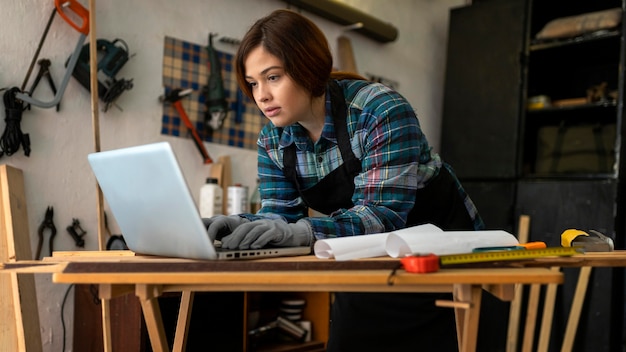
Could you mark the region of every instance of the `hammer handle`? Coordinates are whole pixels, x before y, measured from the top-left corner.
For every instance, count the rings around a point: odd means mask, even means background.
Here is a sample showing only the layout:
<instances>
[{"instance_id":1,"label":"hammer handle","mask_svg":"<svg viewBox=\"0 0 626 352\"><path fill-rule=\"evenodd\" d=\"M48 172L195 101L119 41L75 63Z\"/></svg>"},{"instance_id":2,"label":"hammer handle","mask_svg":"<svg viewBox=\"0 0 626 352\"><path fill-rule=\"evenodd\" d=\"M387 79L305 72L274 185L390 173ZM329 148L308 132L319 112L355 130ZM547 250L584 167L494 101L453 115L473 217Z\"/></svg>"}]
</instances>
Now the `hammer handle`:
<instances>
[{"instance_id":1,"label":"hammer handle","mask_svg":"<svg viewBox=\"0 0 626 352\"><path fill-rule=\"evenodd\" d=\"M196 129L187 115L184 109L180 100L173 103L174 106L178 112L185 125L191 133L194 141L204 160L204 164L209 164L213 162L207 151Z\"/></svg>"}]
</instances>

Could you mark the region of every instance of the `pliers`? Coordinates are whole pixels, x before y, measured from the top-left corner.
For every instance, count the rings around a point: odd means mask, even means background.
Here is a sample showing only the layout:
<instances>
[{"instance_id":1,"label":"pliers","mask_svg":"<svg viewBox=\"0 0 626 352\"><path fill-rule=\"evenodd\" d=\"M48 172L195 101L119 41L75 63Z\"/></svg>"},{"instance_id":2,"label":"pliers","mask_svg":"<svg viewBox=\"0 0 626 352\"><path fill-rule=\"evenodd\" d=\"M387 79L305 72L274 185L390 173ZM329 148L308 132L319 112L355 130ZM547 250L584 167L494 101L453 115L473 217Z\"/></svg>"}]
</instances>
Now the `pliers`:
<instances>
[{"instance_id":1,"label":"pliers","mask_svg":"<svg viewBox=\"0 0 626 352\"><path fill-rule=\"evenodd\" d=\"M56 234L56 228L53 221L53 207L49 206L46 211L44 220L40 225L38 229L38 236L39 238L37 250L37 255L36 259L39 260L41 257L41 253L43 242L44 232L46 229L50 229L49 246L49 252L51 257L53 250L53 239Z\"/></svg>"}]
</instances>

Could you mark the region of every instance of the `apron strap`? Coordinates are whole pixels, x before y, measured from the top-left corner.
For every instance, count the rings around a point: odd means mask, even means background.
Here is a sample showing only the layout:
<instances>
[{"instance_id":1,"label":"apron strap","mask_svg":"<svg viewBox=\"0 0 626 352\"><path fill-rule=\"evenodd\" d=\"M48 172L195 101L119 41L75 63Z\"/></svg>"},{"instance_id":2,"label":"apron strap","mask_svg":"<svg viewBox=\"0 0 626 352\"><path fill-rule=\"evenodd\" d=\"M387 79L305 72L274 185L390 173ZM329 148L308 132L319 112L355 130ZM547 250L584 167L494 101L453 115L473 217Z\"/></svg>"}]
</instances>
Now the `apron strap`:
<instances>
[{"instance_id":1,"label":"apron strap","mask_svg":"<svg viewBox=\"0 0 626 352\"><path fill-rule=\"evenodd\" d=\"M335 80L331 80L327 87L331 100L331 113L335 127L338 146L345 164L350 168L351 173L357 173L361 171L361 166L360 162L353 153L350 141L350 137L347 128L347 106L345 102L345 97L342 90ZM297 178L296 165L297 160L295 142L284 149L284 175L295 184L300 194L303 193Z\"/></svg>"}]
</instances>

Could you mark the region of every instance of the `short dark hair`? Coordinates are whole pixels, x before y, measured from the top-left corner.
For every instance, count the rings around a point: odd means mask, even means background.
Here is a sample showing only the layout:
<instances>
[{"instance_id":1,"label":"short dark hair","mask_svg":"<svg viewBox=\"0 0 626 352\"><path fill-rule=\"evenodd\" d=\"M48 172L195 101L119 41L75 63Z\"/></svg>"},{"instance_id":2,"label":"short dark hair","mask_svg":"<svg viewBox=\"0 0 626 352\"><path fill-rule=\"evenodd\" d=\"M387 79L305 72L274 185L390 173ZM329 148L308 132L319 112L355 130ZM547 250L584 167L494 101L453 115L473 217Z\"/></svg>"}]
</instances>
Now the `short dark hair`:
<instances>
[{"instance_id":1,"label":"short dark hair","mask_svg":"<svg viewBox=\"0 0 626 352\"><path fill-rule=\"evenodd\" d=\"M251 87L246 81L245 60L252 50L261 45L269 53L282 61L286 73L298 84L310 92L313 97L317 97L323 95L332 70L332 57L327 40L323 33L312 21L301 15L290 10L280 9L256 21L248 31L240 43L235 60L237 81L241 89L249 98L253 99Z\"/></svg>"}]
</instances>

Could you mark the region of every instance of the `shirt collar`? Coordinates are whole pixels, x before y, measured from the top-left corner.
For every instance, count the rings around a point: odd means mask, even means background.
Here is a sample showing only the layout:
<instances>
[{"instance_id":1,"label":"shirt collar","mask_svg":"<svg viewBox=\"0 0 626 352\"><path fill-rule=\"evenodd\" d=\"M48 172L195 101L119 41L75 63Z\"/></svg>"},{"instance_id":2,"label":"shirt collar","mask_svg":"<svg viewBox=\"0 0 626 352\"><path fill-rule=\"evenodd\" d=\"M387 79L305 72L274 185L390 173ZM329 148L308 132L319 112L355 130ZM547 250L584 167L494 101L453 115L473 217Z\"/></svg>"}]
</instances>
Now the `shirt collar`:
<instances>
[{"instance_id":1,"label":"shirt collar","mask_svg":"<svg viewBox=\"0 0 626 352\"><path fill-rule=\"evenodd\" d=\"M299 150L308 150L312 148L313 144L306 131L299 123L295 123L295 124L285 127L282 134L279 144L282 149L294 143ZM326 112L325 121L319 143L323 143L323 139L333 144L337 144L336 134L332 116L330 115L331 109L331 103L330 94L327 92L325 96L325 102Z\"/></svg>"}]
</instances>

